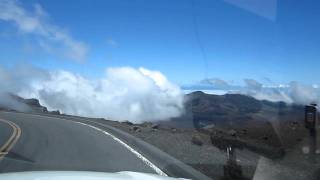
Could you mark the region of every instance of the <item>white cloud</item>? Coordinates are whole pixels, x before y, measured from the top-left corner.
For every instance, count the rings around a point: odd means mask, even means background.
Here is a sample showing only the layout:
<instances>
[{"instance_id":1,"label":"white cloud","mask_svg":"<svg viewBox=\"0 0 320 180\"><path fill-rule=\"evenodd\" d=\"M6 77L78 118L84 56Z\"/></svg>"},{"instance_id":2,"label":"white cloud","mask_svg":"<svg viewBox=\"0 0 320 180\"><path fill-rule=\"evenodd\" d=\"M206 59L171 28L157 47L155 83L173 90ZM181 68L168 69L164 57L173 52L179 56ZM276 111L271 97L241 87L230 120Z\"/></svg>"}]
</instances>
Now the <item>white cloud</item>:
<instances>
[{"instance_id":1,"label":"white cloud","mask_svg":"<svg viewBox=\"0 0 320 180\"><path fill-rule=\"evenodd\" d=\"M308 85L301 83L293 81L287 84L282 84L269 86L265 86L263 85L259 82L255 80L251 79L245 79L246 86L236 93L240 93L248 95L257 98L255 99L274 101L282 101L287 103L304 104L316 103L320 104L320 90L314 85Z\"/></svg>"},{"instance_id":2,"label":"white cloud","mask_svg":"<svg viewBox=\"0 0 320 180\"><path fill-rule=\"evenodd\" d=\"M250 90L258 91L262 89L262 84L257 81L253 79L244 79L244 81L249 91Z\"/></svg>"},{"instance_id":3,"label":"white cloud","mask_svg":"<svg viewBox=\"0 0 320 180\"><path fill-rule=\"evenodd\" d=\"M24 97L33 98L38 98L43 105L47 106L50 110L58 109L65 113L76 115L94 117L102 117L119 121L126 120L137 122L161 120L179 116L183 111L183 93L179 87L169 82L163 74L157 71L153 71L143 68L136 69L128 67L121 67L119 68L107 68L106 74L103 78L94 80L85 78L80 75L65 71L44 72L44 75L40 74L41 70L22 70L25 71L33 71L34 77L20 77L33 83L20 84L20 82L11 76L18 76L13 75L7 71L1 75L0 70L0 82L5 82L10 80L11 84L7 85L12 87L19 86L10 90ZM23 75L23 72L17 74ZM37 78L39 76L44 78Z\"/></svg>"},{"instance_id":4,"label":"white cloud","mask_svg":"<svg viewBox=\"0 0 320 180\"><path fill-rule=\"evenodd\" d=\"M20 2L13 0L0 0L0 20L9 22L14 23L20 32L25 34L29 34L36 35L41 38L42 43L60 45L61 48L56 49L59 53L61 51L67 57L77 61L84 61L86 57L88 52L88 48L85 43L80 41L76 40L58 26L53 24L48 21L48 15L42 8L39 4L34 4L34 12L31 12L24 8Z\"/></svg>"},{"instance_id":5,"label":"white cloud","mask_svg":"<svg viewBox=\"0 0 320 180\"><path fill-rule=\"evenodd\" d=\"M31 109L28 106L23 103L20 102L12 96L10 94L6 93L0 92L0 99L1 99L0 103L0 107L3 108L13 109L24 112L28 111Z\"/></svg>"},{"instance_id":6,"label":"white cloud","mask_svg":"<svg viewBox=\"0 0 320 180\"><path fill-rule=\"evenodd\" d=\"M205 79L199 82L203 84L208 84L213 86L213 88L225 89L230 87L230 85L224 80L217 78L209 78Z\"/></svg>"},{"instance_id":7,"label":"white cloud","mask_svg":"<svg viewBox=\"0 0 320 180\"><path fill-rule=\"evenodd\" d=\"M198 90L211 94L215 94L219 95L228 93L235 94L242 94L250 96L260 100L266 100L275 102L282 101L290 104L292 103L306 105L304 104L315 103L320 104L320 90L319 85L315 84L311 84L309 85L298 82L292 82L285 84L281 84L271 83L272 81L268 79L269 83L266 85L261 83L256 80L252 79L244 79L244 85L231 85L222 79L212 78L210 79L206 79L201 81L202 84L208 85L212 85L211 89L200 89L204 87L202 87L197 85L188 87L184 89L184 93L189 93Z\"/></svg>"}]
</instances>

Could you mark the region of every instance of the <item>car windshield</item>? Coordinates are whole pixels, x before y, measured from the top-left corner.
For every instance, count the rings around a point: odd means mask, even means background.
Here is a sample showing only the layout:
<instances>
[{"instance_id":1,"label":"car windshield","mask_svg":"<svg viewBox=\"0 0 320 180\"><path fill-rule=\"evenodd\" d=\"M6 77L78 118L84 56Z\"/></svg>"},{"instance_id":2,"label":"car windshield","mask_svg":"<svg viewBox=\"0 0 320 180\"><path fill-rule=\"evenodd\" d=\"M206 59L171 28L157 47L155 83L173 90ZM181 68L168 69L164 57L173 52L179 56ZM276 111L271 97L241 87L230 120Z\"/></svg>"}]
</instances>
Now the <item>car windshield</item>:
<instances>
[{"instance_id":1,"label":"car windshield","mask_svg":"<svg viewBox=\"0 0 320 180\"><path fill-rule=\"evenodd\" d=\"M135 177L136 173L145 173L151 177L168 178L231 180L235 179L310 180L320 178L320 161L318 105L320 100L320 82L317 78L320 74L319 48L320 44L320 1L276 0L80 0L57 1L47 0L0 0L0 177L11 177L11 173L33 172L41 176L51 172L70 171L89 178L92 172L108 173L121 178Z\"/></svg>"}]
</instances>

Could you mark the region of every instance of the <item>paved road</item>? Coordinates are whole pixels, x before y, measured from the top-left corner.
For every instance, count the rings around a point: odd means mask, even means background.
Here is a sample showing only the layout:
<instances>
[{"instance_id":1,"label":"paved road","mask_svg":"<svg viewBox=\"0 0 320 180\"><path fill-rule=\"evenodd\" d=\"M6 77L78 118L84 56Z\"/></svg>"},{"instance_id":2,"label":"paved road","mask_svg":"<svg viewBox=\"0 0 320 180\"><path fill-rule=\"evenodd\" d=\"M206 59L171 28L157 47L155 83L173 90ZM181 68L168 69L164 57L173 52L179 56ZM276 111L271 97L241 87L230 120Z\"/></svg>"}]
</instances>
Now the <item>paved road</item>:
<instances>
[{"instance_id":1,"label":"paved road","mask_svg":"<svg viewBox=\"0 0 320 180\"><path fill-rule=\"evenodd\" d=\"M0 118L15 123L21 130L21 134L19 139L6 156L0 162L0 172L24 171L37 170L71 170L94 171L108 172L131 171L151 173L155 173L155 170L149 166L122 144L118 142L108 135L98 130L88 126L71 121L54 118L33 115L14 113L0 112ZM1 139L5 139L11 131L8 125L0 124Z\"/></svg>"},{"instance_id":2,"label":"paved road","mask_svg":"<svg viewBox=\"0 0 320 180\"><path fill-rule=\"evenodd\" d=\"M0 147L2 147L7 141L10 137L12 133L13 130L9 124L3 121L2 122L0 118Z\"/></svg>"}]
</instances>

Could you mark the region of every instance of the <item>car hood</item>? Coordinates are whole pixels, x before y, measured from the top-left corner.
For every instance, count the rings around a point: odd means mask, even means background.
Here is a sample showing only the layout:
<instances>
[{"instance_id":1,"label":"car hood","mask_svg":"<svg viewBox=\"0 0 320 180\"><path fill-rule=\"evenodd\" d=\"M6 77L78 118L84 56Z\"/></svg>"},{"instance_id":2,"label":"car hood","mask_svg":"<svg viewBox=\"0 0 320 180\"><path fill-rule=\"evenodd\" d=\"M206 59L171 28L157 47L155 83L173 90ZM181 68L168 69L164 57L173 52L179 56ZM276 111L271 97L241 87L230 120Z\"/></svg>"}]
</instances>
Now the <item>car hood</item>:
<instances>
[{"instance_id":1,"label":"car hood","mask_svg":"<svg viewBox=\"0 0 320 180\"><path fill-rule=\"evenodd\" d=\"M125 171L122 172L112 173L94 172L80 171L31 171L27 172L4 173L0 174L0 179L3 180L22 180L20 179L27 180L173 180L177 178L173 178L162 176L151 174L142 173Z\"/></svg>"}]
</instances>

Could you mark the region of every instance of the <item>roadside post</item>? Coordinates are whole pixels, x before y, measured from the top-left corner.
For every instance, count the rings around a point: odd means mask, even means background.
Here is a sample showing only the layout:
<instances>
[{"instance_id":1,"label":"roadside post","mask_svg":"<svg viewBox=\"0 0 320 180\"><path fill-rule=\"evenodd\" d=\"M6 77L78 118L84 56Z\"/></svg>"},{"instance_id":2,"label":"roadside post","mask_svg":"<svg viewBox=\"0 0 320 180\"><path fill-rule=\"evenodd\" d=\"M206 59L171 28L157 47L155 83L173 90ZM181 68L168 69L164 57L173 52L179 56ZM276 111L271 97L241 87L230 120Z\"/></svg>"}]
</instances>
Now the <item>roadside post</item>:
<instances>
[{"instance_id":1,"label":"roadside post","mask_svg":"<svg viewBox=\"0 0 320 180\"><path fill-rule=\"evenodd\" d=\"M244 180L247 178L244 178L242 171L241 166L237 164L237 162L236 153L234 148L231 144L230 146L228 146L226 150L227 150L227 161L226 166L225 164L223 168L224 170L224 177L221 179L226 180L236 179L239 180Z\"/></svg>"},{"instance_id":2,"label":"roadside post","mask_svg":"<svg viewBox=\"0 0 320 180\"><path fill-rule=\"evenodd\" d=\"M314 158L316 153L317 147L317 104L312 104L305 106L305 126L308 130L309 128L309 144L311 159L315 160Z\"/></svg>"}]
</instances>

